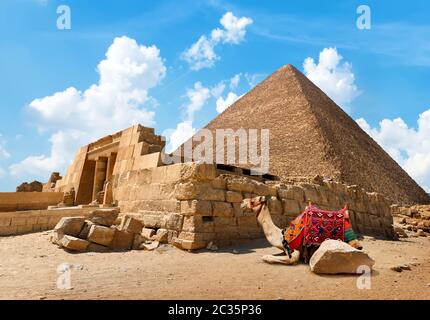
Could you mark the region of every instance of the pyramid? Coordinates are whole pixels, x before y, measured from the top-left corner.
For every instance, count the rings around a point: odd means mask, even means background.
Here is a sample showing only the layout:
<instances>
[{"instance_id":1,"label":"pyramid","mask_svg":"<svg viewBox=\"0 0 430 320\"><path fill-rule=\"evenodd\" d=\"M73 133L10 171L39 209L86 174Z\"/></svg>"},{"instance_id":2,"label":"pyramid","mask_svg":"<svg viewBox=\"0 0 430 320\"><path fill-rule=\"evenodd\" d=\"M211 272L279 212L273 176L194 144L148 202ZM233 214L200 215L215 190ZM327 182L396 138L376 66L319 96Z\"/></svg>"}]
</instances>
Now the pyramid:
<instances>
[{"instance_id":1,"label":"pyramid","mask_svg":"<svg viewBox=\"0 0 430 320\"><path fill-rule=\"evenodd\" d=\"M367 190L382 193L397 203L430 203L430 198L420 186L351 118L333 101L305 76L292 65L285 65L259 84L210 122L205 128L212 130L229 128L236 130L241 128L270 129L270 160L269 173L284 179L292 177L312 177L316 175L322 175L350 185L357 185ZM237 163L238 167L249 168L252 166Z\"/></svg>"}]
</instances>

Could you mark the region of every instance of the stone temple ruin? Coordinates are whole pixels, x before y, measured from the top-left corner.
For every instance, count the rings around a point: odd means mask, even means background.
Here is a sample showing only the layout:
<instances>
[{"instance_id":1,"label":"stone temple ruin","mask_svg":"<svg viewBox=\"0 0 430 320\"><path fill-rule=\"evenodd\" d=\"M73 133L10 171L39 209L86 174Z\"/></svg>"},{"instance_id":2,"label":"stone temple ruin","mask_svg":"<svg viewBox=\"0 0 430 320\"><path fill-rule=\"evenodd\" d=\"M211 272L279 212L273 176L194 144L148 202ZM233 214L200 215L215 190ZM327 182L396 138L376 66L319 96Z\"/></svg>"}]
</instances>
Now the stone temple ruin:
<instances>
[{"instance_id":1,"label":"stone temple ruin","mask_svg":"<svg viewBox=\"0 0 430 320\"><path fill-rule=\"evenodd\" d=\"M105 208L116 207L120 209L121 215L139 220L145 229L167 230L166 238L168 242L187 250L205 248L210 243L222 246L262 237L263 233L254 214L240 208L242 199L260 195L269 197L269 208L274 221L280 227L284 227L305 208L309 200L326 210L337 210L349 203L352 225L357 233L391 239L395 237L391 207L395 203L429 203L429 197L357 124L320 90L292 66L287 65L281 68L217 117L206 127L212 130L219 128L266 128L270 130L270 173L259 176L250 175L249 167L239 164L203 163L196 159L167 165L163 162L165 141L153 129L138 125L102 138L79 149L74 160L63 177L56 173L44 187L45 204L51 204L50 210L29 211L31 204L21 207L28 211L0 214L0 235L6 235L52 229L61 217L89 215L95 206ZM0 211L19 211L20 209L1 210L7 207L7 197L0 194ZM35 193L25 193L29 200ZM61 201L63 206L54 206Z\"/></svg>"}]
</instances>

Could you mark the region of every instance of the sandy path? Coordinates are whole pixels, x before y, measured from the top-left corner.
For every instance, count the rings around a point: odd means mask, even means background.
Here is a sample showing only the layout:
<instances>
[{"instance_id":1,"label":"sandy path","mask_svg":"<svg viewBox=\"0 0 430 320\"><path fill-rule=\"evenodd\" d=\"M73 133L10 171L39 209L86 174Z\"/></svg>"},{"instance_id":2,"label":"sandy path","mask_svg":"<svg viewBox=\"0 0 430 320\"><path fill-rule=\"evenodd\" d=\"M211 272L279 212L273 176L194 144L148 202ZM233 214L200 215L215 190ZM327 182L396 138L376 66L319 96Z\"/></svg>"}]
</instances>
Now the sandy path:
<instances>
[{"instance_id":1,"label":"sandy path","mask_svg":"<svg viewBox=\"0 0 430 320\"><path fill-rule=\"evenodd\" d=\"M0 238L0 299L306 299L430 299L430 238L411 238L397 242L366 239L364 243L365 249L376 261L375 270L372 276L370 290L357 289L357 276L319 276L312 273L307 265L290 266L270 265L261 262L260 257L264 254L277 253L276 249L270 248L264 240L257 240L245 246L236 246L213 252L188 253L169 246L162 246L154 252L134 251L119 253L95 253L71 254L59 249L48 241L49 236L46 232L13 237ZM80 266L72 270L72 290L57 290L57 266L65 262ZM389 270L392 265L405 263L413 264L412 270L399 273ZM236 254L232 250L239 250Z\"/></svg>"}]
</instances>

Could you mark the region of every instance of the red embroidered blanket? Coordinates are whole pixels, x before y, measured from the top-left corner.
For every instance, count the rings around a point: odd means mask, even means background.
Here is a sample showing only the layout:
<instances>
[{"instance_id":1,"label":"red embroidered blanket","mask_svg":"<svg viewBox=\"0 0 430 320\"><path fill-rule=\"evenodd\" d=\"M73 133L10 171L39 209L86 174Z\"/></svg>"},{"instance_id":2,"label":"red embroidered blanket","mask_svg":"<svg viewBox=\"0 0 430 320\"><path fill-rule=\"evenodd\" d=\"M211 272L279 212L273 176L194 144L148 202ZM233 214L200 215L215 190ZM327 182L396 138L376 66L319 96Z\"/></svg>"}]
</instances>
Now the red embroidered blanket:
<instances>
[{"instance_id":1,"label":"red embroidered blanket","mask_svg":"<svg viewBox=\"0 0 430 320\"><path fill-rule=\"evenodd\" d=\"M320 245L324 240L329 239L340 240L344 241L345 231L346 213L344 209L337 211L324 211L315 206L308 206L303 213L293 220L290 224L284 231L284 239L288 241L290 248L294 250L299 248L302 243L306 245Z\"/></svg>"}]
</instances>

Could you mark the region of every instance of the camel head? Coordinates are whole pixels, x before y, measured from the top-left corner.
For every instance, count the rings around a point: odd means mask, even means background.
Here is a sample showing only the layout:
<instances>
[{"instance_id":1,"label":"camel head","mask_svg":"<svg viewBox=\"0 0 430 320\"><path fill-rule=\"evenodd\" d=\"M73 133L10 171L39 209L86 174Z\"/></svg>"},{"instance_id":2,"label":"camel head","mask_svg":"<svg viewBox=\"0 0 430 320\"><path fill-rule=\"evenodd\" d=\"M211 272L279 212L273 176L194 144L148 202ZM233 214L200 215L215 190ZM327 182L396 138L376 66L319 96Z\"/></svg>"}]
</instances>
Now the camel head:
<instances>
[{"instance_id":1,"label":"camel head","mask_svg":"<svg viewBox=\"0 0 430 320\"><path fill-rule=\"evenodd\" d=\"M263 207L267 200L265 196L258 196L254 198L247 198L242 201L241 208L244 209L249 209L251 210L258 216L261 211L262 207Z\"/></svg>"}]
</instances>

